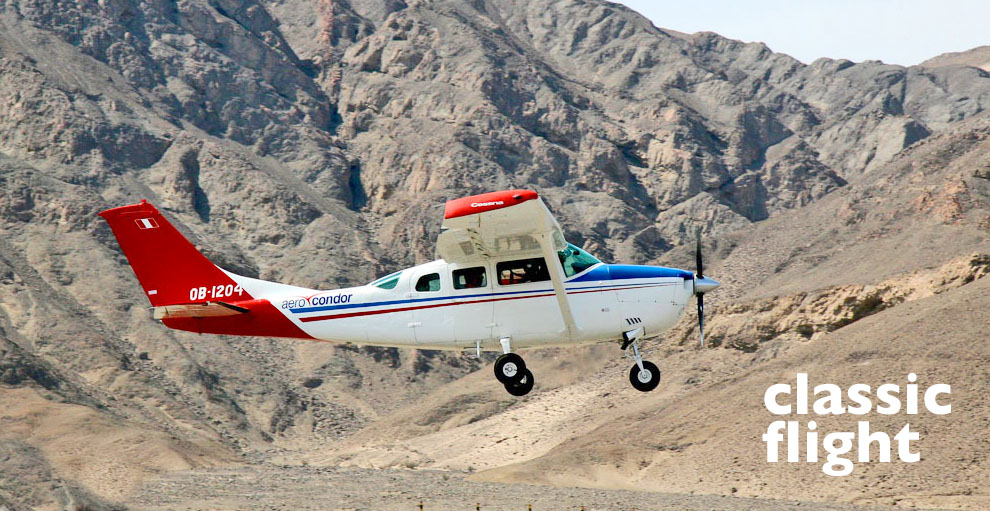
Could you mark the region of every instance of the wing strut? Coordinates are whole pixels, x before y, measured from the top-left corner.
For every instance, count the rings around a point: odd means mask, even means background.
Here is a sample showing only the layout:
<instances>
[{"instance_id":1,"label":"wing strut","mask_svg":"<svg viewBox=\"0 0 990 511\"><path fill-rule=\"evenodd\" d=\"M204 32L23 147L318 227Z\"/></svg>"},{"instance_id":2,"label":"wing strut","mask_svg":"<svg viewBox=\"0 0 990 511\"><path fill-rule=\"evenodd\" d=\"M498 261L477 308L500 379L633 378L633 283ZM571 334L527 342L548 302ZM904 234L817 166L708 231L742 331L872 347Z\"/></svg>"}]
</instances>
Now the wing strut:
<instances>
[{"instance_id":1,"label":"wing strut","mask_svg":"<svg viewBox=\"0 0 990 511\"><path fill-rule=\"evenodd\" d=\"M551 231L543 233L539 236L539 243L543 253L562 317L567 330L568 336L572 338L576 330L576 326L564 284L564 280L565 276L562 265L559 259L555 248Z\"/></svg>"}]
</instances>

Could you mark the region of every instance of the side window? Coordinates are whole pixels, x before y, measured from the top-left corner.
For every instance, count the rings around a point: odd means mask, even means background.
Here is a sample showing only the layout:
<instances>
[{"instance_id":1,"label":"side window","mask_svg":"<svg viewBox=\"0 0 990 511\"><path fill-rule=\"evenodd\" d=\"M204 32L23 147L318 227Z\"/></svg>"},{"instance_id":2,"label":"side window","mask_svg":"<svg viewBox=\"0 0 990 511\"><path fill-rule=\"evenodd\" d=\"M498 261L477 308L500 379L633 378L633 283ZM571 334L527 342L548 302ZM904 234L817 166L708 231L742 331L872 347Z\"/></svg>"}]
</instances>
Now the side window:
<instances>
[{"instance_id":1,"label":"side window","mask_svg":"<svg viewBox=\"0 0 990 511\"><path fill-rule=\"evenodd\" d=\"M378 288L390 290L395 288L398 282L400 275L396 274L395 276L383 278L379 283L375 284Z\"/></svg>"},{"instance_id":2,"label":"side window","mask_svg":"<svg viewBox=\"0 0 990 511\"><path fill-rule=\"evenodd\" d=\"M532 282L537 282L550 280L549 272L546 264L544 258L533 258L520 260L501 262L496 264L496 270L500 285L511 285Z\"/></svg>"},{"instance_id":3,"label":"side window","mask_svg":"<svg viewBox=\"0 0 990 511\"><path fill-rule=\"evenodd\" d=\"M471 268L457 269L452 272L453 282L454 289L459 289L482 288L487 286L487 281L485 267L473 267Z\"/></svg>"},{"instance_id":4,"label":"side window","mask_svg":"<svg viewBox=\"0 0 990 511\"><path fill-rule=\"evenodd\" d=\"M419 292L430 292L439 291L441 287L440 282L440 277L438 273L432 273L420 277L415 286L415 290Z\"/></svg>"},{"instance_id":5,"label":"side window","mask_svg":"<svg viewBox=\"0 0 990 511\"><path fill-rule=\"evenodd\" d=\"M398 282L400 276L402 272L400 271L387 275L376 280L367 285L374 286L383 289L394 289Z\"/></svg>"}]
</instances>

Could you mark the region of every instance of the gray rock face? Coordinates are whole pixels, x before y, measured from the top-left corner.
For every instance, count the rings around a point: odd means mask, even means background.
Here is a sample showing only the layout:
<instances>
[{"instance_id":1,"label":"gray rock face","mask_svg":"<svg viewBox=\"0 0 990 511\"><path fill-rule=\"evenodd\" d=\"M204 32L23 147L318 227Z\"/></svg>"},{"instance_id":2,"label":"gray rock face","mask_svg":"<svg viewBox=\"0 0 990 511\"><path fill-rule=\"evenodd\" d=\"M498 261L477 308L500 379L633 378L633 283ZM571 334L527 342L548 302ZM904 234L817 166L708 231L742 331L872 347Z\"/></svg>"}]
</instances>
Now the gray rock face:
<instances>
[{"instance_id":1,"label":"gray rock face","mask_svg":"<svg viewBox=\"0 0 990 511\"><path fill-rule=\"evenodd\" d=\"M477 369L481 363L443 354L323 347L267 340L202 337L166 330L148 319L145 302L113 237L96 212L144 198L155 203L220 266L248 275L314 287L354 285L400 267L431 259L444 199L496 189L538 188L572 239L606 260L639 263L667 257L692 240L697 227L712 238L737 233L845 189L847 183L877 170L920 139L951 131L990 104L990 75L974 66L903 67L822 59L807 66L758 44L745 44L705 32L689 36L663 31L623 6L595 1L220 0L59 2L8 0L0 5L0 328L4 338L0 385L71 391L72 401L177 437L248 451L317 445L347 435L421 393Z\"/></svg>"},{"instance_id":2,"label":"gray rock face","mask_svg":"<svg viewBox=\"0 0 990 511\"><path fill-rule=\"evenodd\" d=\"M619 209L629 203L636 211L621 228L588 237L609 258L633 234L653 226L665 234L665 242L638 254L640 261L654 258L667 246L681 244L694 226L719 233L714 223L695 218L686 226L666 213L702 194L723 213L717 223L735 225L765 219L776 212L803 205L886 162L902 148L984 108L988 98L986 74L976 69L928 69L823 60L807 66L758 44L743 44L708 33L685 37L665 32L619 6L566 2L490 2L475 4L422 2L392 14L371 36L349 47L344 56L340 101L341 135L366 158L361 173L371 211L387 215L408 208L399 197L418 202L417 210L464 187L456 185L468 169L475 190L526 184L540 186L545 195L562 203L561 215L577 226L605 222L591 202ZM395 225L408 224L408 217L398 217ZM388 143L382 143L381 132L388 132Z\"/></svg>"}]
</instances>

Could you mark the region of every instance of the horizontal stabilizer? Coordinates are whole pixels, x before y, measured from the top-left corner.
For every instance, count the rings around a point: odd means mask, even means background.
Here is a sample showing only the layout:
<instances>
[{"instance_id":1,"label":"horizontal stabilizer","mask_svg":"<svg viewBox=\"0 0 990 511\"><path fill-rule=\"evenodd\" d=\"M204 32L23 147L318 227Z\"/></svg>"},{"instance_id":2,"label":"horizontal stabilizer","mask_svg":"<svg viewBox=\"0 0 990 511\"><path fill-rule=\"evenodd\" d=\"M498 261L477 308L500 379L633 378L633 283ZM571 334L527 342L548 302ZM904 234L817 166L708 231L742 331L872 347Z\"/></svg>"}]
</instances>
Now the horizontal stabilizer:
<instances>
[{"instance_id":1,"label":"horizontal stabilizer","mask_svg":"<svg viewBox=\"0 0 990 511\"><path fill-rule=\"evenodd\" d=\"M230 316L247 313L250 309L225 302L205 302L205 303L181 304L154 307L154 319L179 318L190 318L209 317Z\"/></svg>"}]
</instances>

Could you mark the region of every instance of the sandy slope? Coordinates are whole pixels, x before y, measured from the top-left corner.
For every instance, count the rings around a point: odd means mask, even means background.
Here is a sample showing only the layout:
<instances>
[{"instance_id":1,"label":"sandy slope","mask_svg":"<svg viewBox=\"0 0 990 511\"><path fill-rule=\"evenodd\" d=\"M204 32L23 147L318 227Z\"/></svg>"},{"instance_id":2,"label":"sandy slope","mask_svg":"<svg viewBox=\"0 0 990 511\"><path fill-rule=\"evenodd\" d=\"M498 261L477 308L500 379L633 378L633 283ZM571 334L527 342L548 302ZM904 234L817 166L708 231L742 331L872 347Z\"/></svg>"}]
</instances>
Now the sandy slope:
<instances>
[{"instance_id":1,"label":"sandy slope","mask_svg":"<svg viewBox=\"0 0 990 511\"><path fill-rule=\"evenodd\" d=\"M736 488L740 494L782 498L792 496L825 500L969 507L977 510L990 504L990 468L984 463L990 453L990 441L985 434L990 426L990 401L985 394L990 382L990 348L985 341L990 319L986 296L990 296L990 279L984 279L945 294L913 302L880 313L814 341L798 345L774 357L771 346L764 347L767 357L753 359L752 366L729 378L712 380L675 400L658 399L642 410L639 421L613 420L586 435L564 442L542 458L480 474L484 479L506 481L540 481L553 484L579 483L591 486L646 487L657 491L723 493ZM817 464L768 464L760 437L774 417L762 405L762 393L772 383L793 381L795 372L809 372L813 383L832 382L844 387L860 381L875 386L888 381L904 385L907 373L914 371L923 387L936 382L952 384L953 412L949 415L885 416L874 413L866 416L873 428L895 433L907 422L922 435L916 446L924 454L920 463L860 464L849 477L825 477ZM818 419L820 431L855 431L857 417L847 415Z\"/></svg>"},{"instance_id":2,"label":"sandy slope","mask_svg":"<svg viewBox=\"0 0 990 511\"><path fill-rule=\"evenodd\" d=\"M233 463L236 459L229 450L217 443L204 441L196 443L181 440L167 433L102 413L90 407L53 401L34 388L6 388L0 395L0 439L17 439L39 449L47 461L58 468L58 475L78 482L104 497L114 500L131 491L147 477L164 472Z\"/></svg>"}]
</instances>

